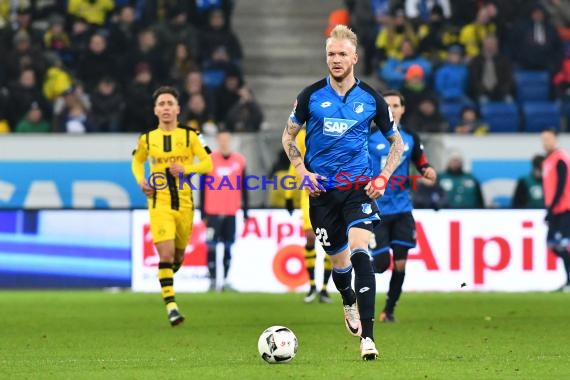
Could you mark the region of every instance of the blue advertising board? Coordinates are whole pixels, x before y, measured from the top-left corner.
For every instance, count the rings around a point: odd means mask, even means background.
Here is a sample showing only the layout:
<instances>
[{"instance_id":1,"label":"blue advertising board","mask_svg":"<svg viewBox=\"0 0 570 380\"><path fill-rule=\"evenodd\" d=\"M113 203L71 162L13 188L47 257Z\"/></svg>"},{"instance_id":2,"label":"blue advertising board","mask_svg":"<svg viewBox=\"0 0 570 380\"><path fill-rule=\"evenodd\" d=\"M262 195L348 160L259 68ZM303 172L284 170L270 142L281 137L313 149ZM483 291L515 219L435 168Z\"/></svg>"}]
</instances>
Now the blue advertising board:
<instances>
[{"instance_id":1,"label":"blue advertising board","mask_svg":"<svg viewBox=\"0 0 570 380\"><path fill-rule=\"evenodd\" d=\"M0 288L70 288L131 287L131 254L130 245L131 211L91 210L63 210L41 211L22 210L18 211L0 210Z\"/></svg>"},{"instance_id":2,"label":"blue advertising board","mask_svg":"<svg viewBox=\"0 0 570 380\"><path fill-rule=\"evenodd\" d=\"M21 209L72 208L88 208L103 209L118 208L122 209L139 208L146 208L146 199L131 174L131 161L104 161L100 162L86 161L13 161L1 160L0 165L0 208Z\"/></svg>"}]
</instances>

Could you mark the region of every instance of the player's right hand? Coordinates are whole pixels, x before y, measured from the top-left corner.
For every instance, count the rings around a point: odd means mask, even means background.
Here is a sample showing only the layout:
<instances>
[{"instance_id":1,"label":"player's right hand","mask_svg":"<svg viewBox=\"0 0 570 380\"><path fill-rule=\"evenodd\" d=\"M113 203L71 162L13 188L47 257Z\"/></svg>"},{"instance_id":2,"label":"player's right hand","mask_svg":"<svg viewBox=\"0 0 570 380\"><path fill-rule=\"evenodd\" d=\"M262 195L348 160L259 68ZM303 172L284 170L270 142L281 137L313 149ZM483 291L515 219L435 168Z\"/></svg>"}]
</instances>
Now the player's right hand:
<instances>
[{"instance_id":1,"label":"player's right hand","mask_svg":"<svg viewBox=\"0 0 570 380\"><path fill-rule=\"evenodd\" d=\"M370 199L374 200L379 198L383 196L385 191L385 183L382 178L373 178L365 187L366 194Z\"/></svg>"},{"instance_id":2,"label":"player's right hand","mask_svg":"<svg viewBox=\"0 0 570 380\"><path fill-rule=\"evenodd\" d=\"M285 202L286 209L289 213L292 216L294 212L294 204L293 199L286 199Z\"/></svg>"},{"instance_id":3,"label":"player's right hand","mask_svg":"<svg viewBox=\"0 0 570 380\"><path fill-rule=\"evenodd\" d=\"M142 180L144 181L141 181L140 186L143 193L148 197L152 196L155 190L150 186L146 180Z\"/></svg>"},{"instance_id":4,"label":"player's right hand","mask_svg":"<svg viewBox=\"0 0 570 380\"><path fill-rule=\"evenodd\" d=\"M302 188L307 192L310 197L318 197L322 192L326 192L325 187L318 181L321 179L326 180L326 177L321 176L318 174L310 172L302 165L302 169L297 169L298 176L301 180Z\"/></svg>"}]
</instances>

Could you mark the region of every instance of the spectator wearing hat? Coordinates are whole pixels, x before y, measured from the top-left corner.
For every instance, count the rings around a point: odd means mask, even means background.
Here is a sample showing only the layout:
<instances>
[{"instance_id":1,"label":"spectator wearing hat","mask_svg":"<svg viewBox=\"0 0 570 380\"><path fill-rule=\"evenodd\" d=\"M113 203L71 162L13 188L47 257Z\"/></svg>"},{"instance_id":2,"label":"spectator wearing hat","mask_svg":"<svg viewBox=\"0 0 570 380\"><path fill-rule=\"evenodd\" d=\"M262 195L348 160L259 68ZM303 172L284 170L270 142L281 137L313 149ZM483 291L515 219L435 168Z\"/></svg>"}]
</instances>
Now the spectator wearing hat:
<instances>
[{"instance_id":1,"label":"spectator wearing hat","mask_svg":"<svg viewBox=\"0 0 570 380\"><path fill-rule=\"evenodd\" d=\"M51 131L51 126L49 122L44 118L42 109L37 102L33 102L30 107L25 117L17 123L16 127L14 132L19 133L46 133Z\"/></svg>"},{"instance_id":2,"label":"spectator wearing hat","mask_svg":"<svg viewBox=\"0 0 570 380\"><path fill-rule=\"evenodd\" d=\"M476 99L480 102L495 101L504 101L513 102L513 71L510 62L506 56L502 55L499 51L498 41L497 37L491 35L484 39L481 53L470 61L468 66L469 76L469 93L472 99Z\"/></svg>"},{"instance_id":3,"label":"spectator wearing hat","mask_svg":"<svg viewBox=\"0 0 570 380\"><path fill-rule=\"evenodd\" d=\"M386 82L387 86L393 89L400 90L402 86L409 68L413 65L419 66L422 70L422 74L426 79L431 74L432 66L430 62L423 57L416 54L413 43L408 40L404 40L401 45L402 59L390 58L386 60L380 72L380 79ZM415 68L414 73L419 72Z\"/></svg>"},{"instance_id":4,"label":"spectator wearing hat","mask_svg":"<svg viewBox=\"0 0 570 380\"><path fill-rule=\"evenodd\" d=\"M409 118L418 107L422 101L429 98L434 99L436 98L436 94L428 85L426 76L423 68L417 64L413 64L407 69L405 76L404 84L401 90L402 95L406 101L406 108L411 111L408 116L406 111L402 117L402 123L406 124Z\"/></svg>"},{"instance_id":5,"label":"spectator wearing hat","mask_svg":"<svg viewBox=\"0 0 570 380\"><path fill-rule=\"evenodd\" d=\"M468 71L466 66L463 61L463 48L459 45L452 45L448 50L448 54L446 62L437 69L434 76L434 87L441 100L445 101L468 102L467 91Z\"/></svg>"}]
</instances>

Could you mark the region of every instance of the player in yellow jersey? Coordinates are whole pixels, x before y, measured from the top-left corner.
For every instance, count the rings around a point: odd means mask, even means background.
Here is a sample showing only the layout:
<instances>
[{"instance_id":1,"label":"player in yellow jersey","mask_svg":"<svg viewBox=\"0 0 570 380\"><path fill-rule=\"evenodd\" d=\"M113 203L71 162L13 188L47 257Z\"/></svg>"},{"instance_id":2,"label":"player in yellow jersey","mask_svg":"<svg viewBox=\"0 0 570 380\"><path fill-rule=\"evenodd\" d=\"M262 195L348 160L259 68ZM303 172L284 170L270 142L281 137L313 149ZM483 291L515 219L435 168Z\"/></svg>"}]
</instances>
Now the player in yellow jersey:
<instances>
[{"instance_id":1,"label":"player in yellow jersey","mask_svg":"<svg viewBox=\"0 0 570 380\"><path fill-rule=\"evenodd\" d=\"M309 215L309 196L307 192L299 189L302 179L298 178L295 169L292 165L289 168L288 175L296 177L295 186L296 190L287 189L285 192L286 208L292 216L294 209L294 191L300 192L300 207L302 211L303 229L305 233L306 242L305 247L305 264L310 280L310 289L304 298L304 302L309 303L313 302L317 297L317 291L315 283L315 268L316 264L315 235L314 231L312 227ZM324 268L324 275L322 287L319 296L320 302L330 303L331 300L327 290L327 285L332 272L332 264L328 255L325 255ZM302 156L304 156L306 150L305 143L305 137L306 133L305 129L301 129L296 138L297 145L298 145Z\"/></svg>"},{"instance_id":2,"label":"player in yellow jersey","mask_svg":"<svg viewBox=\"0 0 570 380\"><path fill-rule=\"evenodd\" d=\"M180 267L184 258L184 253L192 230L194 211L191 187L184 179L192 173L204 174L210 171L213 166L208 147L202 144L198 132L191 128L179 125L177 118L180 112L178 101L178 92L172 87L162 86L153 93L154 113L160 121L157 128L140 136L136 150L133 153L132 170L136 180L147 197L150 217L150 227L154 243L159 255L158 277L170 324L175 326L185 321L176 304L173 283L174 272ZM144 164L150 158L150 175L146 178ZM194 163L196 157L199 163Z\"/></svg>"}]
</instances>

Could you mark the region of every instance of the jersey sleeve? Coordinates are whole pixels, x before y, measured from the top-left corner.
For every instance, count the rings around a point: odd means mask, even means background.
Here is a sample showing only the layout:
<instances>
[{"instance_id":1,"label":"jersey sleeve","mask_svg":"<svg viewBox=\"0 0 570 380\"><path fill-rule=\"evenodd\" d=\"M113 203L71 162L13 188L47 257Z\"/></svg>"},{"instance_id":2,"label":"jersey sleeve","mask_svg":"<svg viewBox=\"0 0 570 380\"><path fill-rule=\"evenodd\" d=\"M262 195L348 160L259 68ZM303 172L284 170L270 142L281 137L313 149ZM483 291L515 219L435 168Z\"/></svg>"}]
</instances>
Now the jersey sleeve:
<instances>
[{"instance_id":1,"label":"jersey sleeve","mask_svg":"<svg viewBox=\"0 0 570 380\"><path fill-rule=\"evenodd\" d=\"M374 92L376 103L376 113L374 121L378 128L382 133L385 137L389 137L395 133L396 129L391 111L388 105L382 97L376 92Z\"/></svg>"},{"instance_id":2,"label":"jersey sleeve","mask_svg":"<svg viewBox=\"0 0 570 380\"><path fill-rule=\"evenodd\" d=\"M292 111L290 115L290 120L301 127L308 120L309 116L309 107L310 93L307 87L298 95L296 100Z\"/></svg>"},{"instance_id":3,"label":"jersey sleeve","mask_svg":"<svg viewBox=\"0 0 570 380\"><path fill-rule=\"evenodd\" d=\"M412 136L414 144L411 156L412 161L420 173L425 169L429 167L430 165L425 154L423 145L419 136L414 132L408 131Z\"/></svg>"},{"instance_id":4,"label":"jersey sleeve","mask_svg":"<svg viewBox=\"0 0 570 380\"><path fill-rule=\"evenodd\" d=\"M197 133L191 130L190 135L190 142L192 150L194 156L198 158L199 162L194 164L185 165L184 170L185 174L192 173L205 174L209 172L213 169L213 162L211 157L208 153L205 147L202 142L201 142Z\"/></svg>"},{"instance_id":5,"label":"jersey sleeve","mask_svg":"<svg viewBox=\"0 0 570 380\"><path fill-rule=\"evenodd\" d=\"M147 144L148 134L144 134L139 137L138 143L136 148L131 155L133 155L131 168L134 176L137 182L140 183L144 178L144 164L148 157L148 153Z\"/></svg>"}]
</instances>

